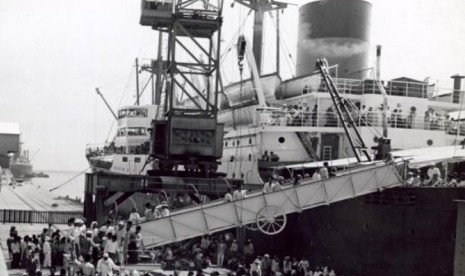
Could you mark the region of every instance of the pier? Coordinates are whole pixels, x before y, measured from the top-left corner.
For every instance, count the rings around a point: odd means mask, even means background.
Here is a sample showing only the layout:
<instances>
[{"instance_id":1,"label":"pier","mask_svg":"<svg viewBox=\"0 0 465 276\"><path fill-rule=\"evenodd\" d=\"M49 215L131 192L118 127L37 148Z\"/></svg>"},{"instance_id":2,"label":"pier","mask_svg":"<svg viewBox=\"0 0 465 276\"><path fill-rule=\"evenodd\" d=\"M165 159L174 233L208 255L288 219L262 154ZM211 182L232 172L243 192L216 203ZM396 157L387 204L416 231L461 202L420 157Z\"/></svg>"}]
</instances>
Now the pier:
<instances>
[{"instance_id":1,"label":"pier","mask_svg":"<svg viewBox=\"0 0 465 276\"><path fill-rule=\"evenodd\" d=\"M83 211L83 205L75 200L64 198L59 198L55 195L46 189L37 185L26 183L18 183L10 185L8 170L5 175L4 181L0 181L0 245L2 252L0 255L0 275L21 275L24 270L19 270L7 271L8 265L8 253L6 245L6 240L8 239L10 227L15 225L19 233L25 234L40 233L42 229L52 224L56 227L60 228L60 226L66 224L70 217L82 217Z\"/></svg>"}]
</instances>

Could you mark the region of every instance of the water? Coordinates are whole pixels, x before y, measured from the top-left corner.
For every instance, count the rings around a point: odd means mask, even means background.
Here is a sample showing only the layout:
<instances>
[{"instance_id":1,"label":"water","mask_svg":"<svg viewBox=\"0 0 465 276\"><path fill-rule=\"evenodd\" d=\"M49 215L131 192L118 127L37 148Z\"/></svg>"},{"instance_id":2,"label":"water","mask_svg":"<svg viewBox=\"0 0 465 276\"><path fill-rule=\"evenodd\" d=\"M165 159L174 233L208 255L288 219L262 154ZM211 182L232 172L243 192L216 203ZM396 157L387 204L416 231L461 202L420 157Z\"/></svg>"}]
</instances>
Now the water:
<instances>
[{"instance_id":1,"label":"water","mask_svg":"<svg viewBox=\"0 0 465 276\"><path fill-rule=\"evenodd\" d=\"M63 171L65 172L48 171L44 171L44 173L48 174L50 178L42 178L38 177L30 179L26 182L31 182L36 185L40 185L43 189L47 189L49 190L61 185L62 186L51 192L57 196L68 196L72 198L80 197L82 202L84 195L85 177L85 173ZM68 182L65 184L63 183Z\"/></svg>"}]
</instances>

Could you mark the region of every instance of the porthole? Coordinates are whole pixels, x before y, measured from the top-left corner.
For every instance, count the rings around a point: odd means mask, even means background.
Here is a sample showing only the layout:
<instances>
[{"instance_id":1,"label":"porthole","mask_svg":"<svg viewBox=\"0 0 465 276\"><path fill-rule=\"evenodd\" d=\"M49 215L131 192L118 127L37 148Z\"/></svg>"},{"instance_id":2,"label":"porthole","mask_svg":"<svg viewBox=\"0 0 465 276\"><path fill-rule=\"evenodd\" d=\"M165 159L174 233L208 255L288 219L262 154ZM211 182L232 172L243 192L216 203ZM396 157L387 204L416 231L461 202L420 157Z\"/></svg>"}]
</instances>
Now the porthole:
<instances>
[{"instance_id":1,"label":"porthole","mask_svg":"<svg viewBox=\"0 0 465 276\"><path fill-rule=\"evenodd\" d=\"M252 140L253 139L249 138L249 144L252 144Z\"/></svg>"},{"instance_id":2,"label":"porthole","mask_svg":"<svg viewBox=\"0 0 465 276\"><path fill-rule=\"evenodd\" d=\"M228 142L226 140L225 145L226 148L228 146Z\"/></svg>"},{"instance_id":3,"label":"porthole","mask_svg":"<svg viewBox=\"0 0 465 276\"><path fill-rule=\"evenodd\" d=\"M377 143L378 143L379 139L376 135L373 139L374 142Z\"/></svg>"},{"instance_id":4,"label":"porthole","mask_svg":"<svg viewBox=\"0 0 465 276\"><path fill-rule=\"evenodd\" d=\"M245 178L244 177L244 173L241 173L241 179Z\"/></svg>"},{"instance_id":5,"label":"porthole","mask_svg":"<svg viewBox=\"0 0 465 276\"><path fill-rule=\"evenodd\" d=\"M234 162L235 161L235 157L233 156L230 157L230 162Z\"/></svg>"},{"instance_id":6,"label":"porthole","mask_svg":"<svg viewBox=\"0 0 465 276\"><path fill-rule=\"evenodd\" d=\"M283 137L279 137L278 140L278 142L282 144L283 143L285 142L285 138Z\"/></svg>"},{"instance_id":7,"label":"porthole","mask_svg":"<svg viewBox=\"0 0 465 276\"><path fill-rule=\"evenodd\" d=\"M427 145L429 146L433 145L433 140L432 139L428 139L427 141Z\"/></svg>"},{"instance_id":8,"label":"porthole","mask_svg":"<svg viewBox=\"0 0 465 276\"><path fill-rule=\"evenodd\" d=\"M232 176L232 178L235 178L235 173L233 173Z\"/></svg>"},{"instance_id":9,"label":"porthole","mask_svg":"<svg viewBox=\"0 0 465 276\"><path fill-rule=\"evenodd\" d=\"M252 159L252 155L250 153L248 156L248 160L251 161Z\"/></svg>"},{"instance_id":10,"label":"porthole","mask_svg":"<svg viewBox=\"0 0 465 276\"><path fill-rule=\"evenodd\" d=\"M240 144L240 140L237 140L237 146L241 145Z\"/></svg>"}]
</instances>

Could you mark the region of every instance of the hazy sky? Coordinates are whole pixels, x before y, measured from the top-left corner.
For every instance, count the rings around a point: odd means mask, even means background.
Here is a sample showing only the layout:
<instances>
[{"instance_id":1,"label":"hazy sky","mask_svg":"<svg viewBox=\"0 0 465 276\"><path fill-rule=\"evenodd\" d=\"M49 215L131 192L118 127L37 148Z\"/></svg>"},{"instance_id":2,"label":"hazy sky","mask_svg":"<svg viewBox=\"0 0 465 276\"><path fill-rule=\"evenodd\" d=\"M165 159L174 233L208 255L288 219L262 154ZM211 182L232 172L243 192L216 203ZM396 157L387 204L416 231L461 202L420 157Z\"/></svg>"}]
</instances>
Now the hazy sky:
<instances>
[{"instance_id":1,"label":"hazy sky","mask_svg":"<svg viewBox=\"0 0 465 276\"><path fill-rule=\"evenodd\" d=\"M115 109L121 105L130 104L134 101L134 81L133 64L136 57L141 59L153 57L156 52L157 33L139 25L140 2L133 0L86 0L74 1L52 0L0 0L0 121L19 122L25 147L34 152L39 151L33 161L37 169L70 170L78 171L86 168L85 147L87 143L103 143L107 137L113 120L109 112L95 93L95 87L100 87L110 103ZM383 44L382 76L387 79L402 76L423 79L428 76L435 80L440 80L440 86L451 87L450 75L457 73L465 74L465 19L465 0L373 0L373 13L371 35L372 58L376 44ZM297 8L292 7L283 16L282 23L289 49L294 52L297 29ZM226 1L225 19L228 24L236 23L237 19L229 9L230 1ZM232 28L227 28L225 37L230 37ZM142 82L148 76L141 76Z\"/></svg>"}]
</instances>

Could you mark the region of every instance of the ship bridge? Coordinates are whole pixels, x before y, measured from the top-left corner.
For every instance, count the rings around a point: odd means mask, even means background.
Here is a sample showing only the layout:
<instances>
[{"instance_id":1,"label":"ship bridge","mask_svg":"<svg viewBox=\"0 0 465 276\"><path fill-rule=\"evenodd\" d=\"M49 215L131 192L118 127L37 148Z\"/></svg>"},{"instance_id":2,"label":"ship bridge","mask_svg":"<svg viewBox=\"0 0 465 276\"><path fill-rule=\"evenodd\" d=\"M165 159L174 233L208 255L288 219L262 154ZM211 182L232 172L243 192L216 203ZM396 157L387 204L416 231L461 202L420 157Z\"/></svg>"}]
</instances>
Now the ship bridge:
<instances>
[{"instance_id":1,"label":"ship bridge","mask_svg":"<svg viewBox=\"0 0 465 276\"><path fill-rule=\"evenodd\" d=\"M401 185L402 181L395 164L386 164L382 162L376 162L358 168L340 172L337 176L326 180L318 181L305 180L297 185L283 186L280 190L267 193L255 190L242 199L229 202L219 200L182 209L172 212L170 216L141 223L143 240L146 247L155 247L218 232L237 227L250 226L261 231L266 234L271 235L277 234L285 228L287 220L286 214L299 213L309 209L327 205L340 201L356 197Z\"/></svg>"}]
</instances>

